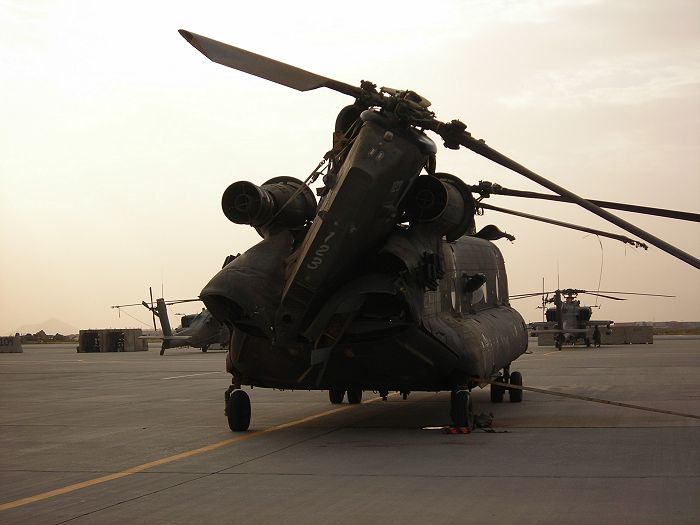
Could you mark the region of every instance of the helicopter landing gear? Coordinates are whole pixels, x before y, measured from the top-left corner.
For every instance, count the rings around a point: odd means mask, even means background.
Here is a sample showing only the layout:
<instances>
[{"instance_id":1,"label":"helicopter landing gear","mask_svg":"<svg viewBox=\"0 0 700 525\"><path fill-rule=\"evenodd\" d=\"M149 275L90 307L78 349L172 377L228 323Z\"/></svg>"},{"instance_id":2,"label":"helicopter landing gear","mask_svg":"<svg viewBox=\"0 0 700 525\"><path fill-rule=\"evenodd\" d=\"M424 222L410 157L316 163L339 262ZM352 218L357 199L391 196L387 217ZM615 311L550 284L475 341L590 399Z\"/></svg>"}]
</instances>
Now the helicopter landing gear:
<instances>
[{"instance_id":1,"label":"helicopter landing gear","mask_svg":"<svg viewBox=\"0 0 700 525\"><path fill-rule=\"evenodd\" d=\"M332 404L342 404L345 396L345 390L341 389L329 389L329 399Z\"/></svg>"},{"instance_id":2,"label":"helicopter landing gear","mask_svg":"<svg viewBox=\"0 0 700 525\"><path fill-rule=\"evenodd\" d=\"M471 398L469 390L453 390L451 394L450 409L450 415L453 427L473 429L474 421Z\"/></svg>"},{"instance_id":3,"label":"helicopter landing gear","mask_svg":"<svg viewBox=\"0 0 700 525\"><path fill-rule=\"evenodd\" d=\"M561 351L562 347L562 340L559 334L555 337L554 343L557 350Z\"/></svg>"},{"instance_id":4,"label":"helicopter landing gear","mask_svg":"<svg viewBox=\"0 0 700 525\"><path fill-rule=\"evenodd\" d=\"M226 409L225 411L230 429L235 432L244 431L248 430L250 424L251 414L251 406L248 394L243 390L236 388L232 385L227 391L225 395L226 399Z\"/></svg>"},{"instance_id":5,"label":"helicopter landing gear","mask_svg":"<svg viewBox=\"0 0 700 525\"><path fill-rule=\"evenodd\" d=\"M505 394L506 388L505 386L491 384L490 389L490 398L492 403L501 403L503 400ZM494 381L501 383L505 383L504 377L499 375Z\"/></svg>"},{"instance_id":6,"label":"helicopter landing gear","mask_svg":"<svg viewBox=\"0 0 700 525\"><path fill-rule=\"evenodd\" d=\"M161 346L160 353L161 356L164 355L164 354L166 347L165 341L164 341Z\"/></svg>"},{"instance_id":7,"label":"helicopter landing gear","mask_svg":"<svg viewBox=\"0 0 700 525\"><path fill-rule=\"evenodd\" d=\"M362 397L363 393L361 389L347 389L347 395L348 403L353 404L360 404L362 401Z\"/></svg>"},{"instance_id":8,"label":"helicopter landing gear","mask_svg":"<svg viewBox=\"0 0 700 525\"><path fill-rule=\"evenodd\" d=\"M206 353L209 348L210 345L208 344L206 344L201 347L201 351L204 353Z\"/></svg>"},{"instance_id":9,"label":"helicopter landing gear","mask_svg":"<svg viewBox=\"0 0 700 525\"><path fill-rule=\"evenodd\" d=\"M510 366L508 366L503 369L503 373L498 375L493 381L502 384L491 384L490 391L491 402L496 403L502 403L506 390L508 393L510 402L515 403L521 402L523 397L523 390L515 388L510 388L508 385L522 386L522 374L519 372L510 372Z\"/></svg>"},{"instance_id":10,"label":"helicopter landing gear","mask_svg":"<svg viewBox=\"0 0 700 525\"><path fill-rule=\"evenodd\" d=\"M522 401L523 395L523 390L519 389L509 388L508 390L510 402L514 403L518 403ZM522 376L520 372L512 372L509 379L509 383L513 385L522 386Z\"/></svg>"}]
</instances>

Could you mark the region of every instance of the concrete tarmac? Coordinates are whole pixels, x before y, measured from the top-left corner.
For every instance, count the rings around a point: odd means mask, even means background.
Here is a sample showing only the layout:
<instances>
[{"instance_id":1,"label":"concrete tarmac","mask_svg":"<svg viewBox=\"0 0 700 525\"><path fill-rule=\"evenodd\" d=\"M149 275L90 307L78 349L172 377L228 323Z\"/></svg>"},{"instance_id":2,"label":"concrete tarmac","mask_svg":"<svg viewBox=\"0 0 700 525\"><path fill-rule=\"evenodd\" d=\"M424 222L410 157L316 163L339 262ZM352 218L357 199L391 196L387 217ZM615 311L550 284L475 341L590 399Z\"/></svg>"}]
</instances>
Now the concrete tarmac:
<instances>
[{"instance_id":1,"label":"concrete tarmac","mask_svg":"<svg viewBox=\"0 0 700 525\"><path fill-rule=\"evenodd\" d=\"M223 412L224 392L231 380L224 370L224 354L174 348L161 358L155 346L149 352L77 354L74 345L24 345L24 354L0 354L0 524L197 524L201 523L272 524L452 524L456 523L581 524L700 524L700 420L525 392L522 404L490 404L488 388L472 393L476 411L494 414L493 434L478 430L468 435L448 435L436 428L448 423L448 393L414 393L405 401L394 395L385 403L366 391L363 405L330 405L326 392L251 390L253 417L249 433L230 433ZM527 385L700 416L700 339L668 338L651 345L610 346L597 349L536 347L512 366L522 372Z\"/></svg>"}]
</instances>

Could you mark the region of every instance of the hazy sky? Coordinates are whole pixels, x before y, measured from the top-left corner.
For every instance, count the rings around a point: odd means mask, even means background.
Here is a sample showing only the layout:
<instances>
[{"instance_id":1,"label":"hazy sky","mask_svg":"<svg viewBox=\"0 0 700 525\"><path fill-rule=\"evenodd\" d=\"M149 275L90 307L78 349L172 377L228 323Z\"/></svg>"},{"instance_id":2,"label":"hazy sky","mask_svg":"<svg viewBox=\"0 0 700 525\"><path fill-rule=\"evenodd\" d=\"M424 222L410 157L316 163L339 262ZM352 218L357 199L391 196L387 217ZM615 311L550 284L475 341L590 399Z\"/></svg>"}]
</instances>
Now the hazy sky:
<instances>
[{"instance_id":1,"label":"hazy sky","mask_svg":"<svg viewBox=\"0 0 700 525\"><path fill-rule=\"evenodd\" d=\"M586 197L700 212L700 3L694 1L483 0L473 1L231 2L0 0L0 69L2 101L0 105L0 243L0 334L53 317L79 328L142 326L108 306L145 299L151 284L159 297L162 284L167 299L195 297L228 255L243 251L259 240L252 228L230 224L219 209L222 191L234 180L263 181L282 174L304 179L330 147L332 127L337 111L351 100L328 90L300 93L209 62L176 33L180 27L352 84L364 79L386 86L413 89L431 100L440 120L462 119L473 134L527 167ZM602 250L596 237L489 211L477 224L494 223L517 238L514 244L499 240L508 267L511 294L540 290L544 276L548 288L567 287L597 289L603 259L601 289L675 294L675 299L636 298L622 303L603 299L596 317L617 320L700 320L700 272L653 247L646 252L603 238ZM470 184L486 179L513 188L540 190L535 184L466 150L456 152L439 149L438 170L457 174ZM700 257L700 225L619 212L621 216ZM489 202L620 233L619 229L574 206L501 197ZM537 299L514 303L527 320L538 320ZM147 311L133 308L131 315L148 322ZM194 303L178 310L186 314L199 308Z\"/></svg>"}]
</instances>

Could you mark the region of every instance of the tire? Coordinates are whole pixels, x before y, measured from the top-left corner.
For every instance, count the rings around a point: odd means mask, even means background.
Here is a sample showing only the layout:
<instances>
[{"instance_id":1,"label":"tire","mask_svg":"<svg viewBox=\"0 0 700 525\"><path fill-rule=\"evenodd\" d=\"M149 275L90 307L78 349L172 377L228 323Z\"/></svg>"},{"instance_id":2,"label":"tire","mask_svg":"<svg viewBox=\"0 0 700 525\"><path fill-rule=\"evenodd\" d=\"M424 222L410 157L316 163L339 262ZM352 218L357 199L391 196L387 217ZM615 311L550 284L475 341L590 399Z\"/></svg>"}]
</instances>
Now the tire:
<instances>
[{"instance_id":1,"label":"tire","mask_svg":"<svg viewBox=\"0 0 700 525\"><path fill-rule=\"evenodd\" d=\"M208 344L201 346L201 351L204 353L206 353L210 345Z\"/></svg>"},{"instance_id":2,"label":"tire","mask_svg":"<svg viewBox=\"0 0 700 525\"><path fill-rule=\"evenodd\" d=\"M345 396L345 390L341 389L329 389L329 399L332 404L342 404Z\"/></svg>"},{"instance_id":3,"label":"tire","mask_svg":"<svg viewBox=\"0 0 700 525\"><path fill-rule=\"evenodd\" d=\"M508 389L510 402L514 403L518 403L522 401L523 395L523 390L517 389ZM522 376L520 372L514 372L510 374L510 383L518 386L522 386Z\"/></svg>"},{"instance_id":4,"label":"tire","mask_svg":"<svg viewBox=\"0 0 700 525\"><path fill-rule=\"evenodd\" d=\"M492 403L500 403L503 401L506 389L506 387L498 385L491 384L490 389L490 399ZM499 377L495 380L498 382L503 383L503 379Z\"/></svg>"},{"instance_id":5,"label":"tire","mask_svg":"<svg viewBox=\"0 0 700 525\"><path fill-rule=\"evenodd\" d=\"M227 403L227 417L229 428L235 432L245 431L249 428L251 416L251 406L249 397L247 393L240 389L232 391Z\"/></svg>"},{"instance_id":6,"label":"tire","mask_svg":"<svg viewBox=\"0 0 700 525\"><path fill-rule=\"evenodd\" d=\"M362 397L363 393L361 389L347 389L347 395L348 403L353 404L360 404L362 401Z\"/></svg>"}]
</instances>

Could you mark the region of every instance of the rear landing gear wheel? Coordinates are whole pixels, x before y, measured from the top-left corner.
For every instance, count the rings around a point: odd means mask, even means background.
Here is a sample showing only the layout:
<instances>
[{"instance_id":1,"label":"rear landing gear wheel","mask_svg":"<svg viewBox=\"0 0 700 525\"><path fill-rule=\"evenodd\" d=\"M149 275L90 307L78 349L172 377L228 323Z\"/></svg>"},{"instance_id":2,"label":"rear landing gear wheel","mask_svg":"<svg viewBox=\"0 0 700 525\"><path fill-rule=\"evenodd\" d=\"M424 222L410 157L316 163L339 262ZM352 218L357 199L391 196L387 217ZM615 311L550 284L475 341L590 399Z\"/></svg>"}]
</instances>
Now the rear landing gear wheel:
<instances>
[{"instance_id":1,"label":"rear landing gear wheel","mask_svg":"<svg viewBox=\"0 0 700 525\"><path fill-rule=\"evenodd\" d=\"M362 401L362 397L363 393L361 389L347 389L347 395L348 403L353 404L360 404Z\"/></svg>"},{"instance_id":2,"label":"rear landing gear wheel","mask_svg":"<svg viewBox=\"0 0 700 525\"><path fill-rule=\"evenodd\" d=\"M206 353L209 348L210 345L208 344L202 346L201 351L204 353Z\"/></svg>"},{"instance_id":3,"label":"rear landing gear wheel","mask_svg":"<svg viewBox=\"0 0 700 525\"><path fill-rule=\"evenodd\" d=\"M450 414L453 426L460 428L467 428L471 430L473 427L473 418L472 405L469 390L453 390L451 396Z\"/></svg>"},{"instance_id":4,"label":"rear landing gear wheel","mask_svg":"<svg viewBox=\"0 0 700 525\"><path fill-rule=\"evenodd\" d=\"M342 404L345 396L345 390L341 389L329 389L329 399L332 404Z\"/></svg>"},{"instance_id":5,"label":"rear landing gear wheel","mask_svg":"<svg viewBox=\"0 0 700 525\"><path fill-rule=\"evenodd\" d=\"M506 387L499 385L491 384L490 389L490 398L492 403L500 403L503 401L506 389ZM504 383L504 379L500 376L495 379L495 381L500 383Z\"/></svg>"},{"instance_id":6,"label":"rear landing gear wheel","mask_svg":"<svg viewBox=\"0 0 700 525\"><path fill-rule=\"evenodd\" d=\"M248 430L250 424L251 414L251 406L249 396L244 390L236 389L231 392L226 405L226 413L229 427L232 431L237 432Z\"/></svg>"},{"instance_id":7,"label":"rear landing gear wheel","mask_svg":"<svg viewBox=\"0 0 700 525\"><path fill-rule=\"evenodd\" d=\"M518 403L522 401L523 395L523 390L519 389L510 388L508 389L510 402L514 403ZM522 376L520 372L512 372L510 375L510 384L522 386Z\"/></svg>"}]
</instances>

